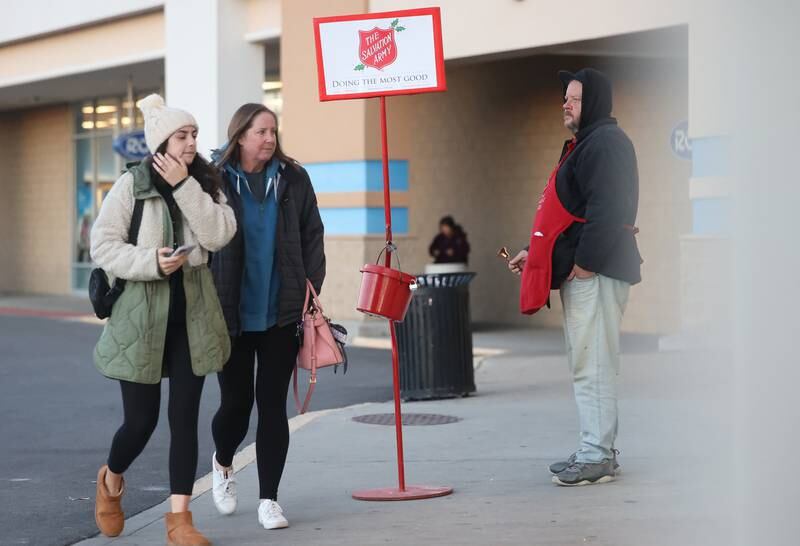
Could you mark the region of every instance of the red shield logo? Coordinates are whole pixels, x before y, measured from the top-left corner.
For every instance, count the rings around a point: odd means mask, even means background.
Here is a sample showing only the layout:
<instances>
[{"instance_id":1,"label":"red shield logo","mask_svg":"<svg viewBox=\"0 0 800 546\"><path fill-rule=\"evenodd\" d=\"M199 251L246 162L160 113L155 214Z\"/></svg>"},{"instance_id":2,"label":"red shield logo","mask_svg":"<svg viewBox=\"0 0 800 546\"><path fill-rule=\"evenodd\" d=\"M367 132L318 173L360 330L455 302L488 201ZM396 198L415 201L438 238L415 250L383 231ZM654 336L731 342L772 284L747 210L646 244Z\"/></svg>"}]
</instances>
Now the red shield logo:
<instances>
[{"instance_id":1,"label":"red shield logo","mask_svg":"<svg viewBox=\"0 0 800 546\"><path fill-rule=\"evenodd\" d=\"M369 31L359 31L359 57L360 61L363 65L372 67L380 70L385 67L393 63L397 58L397 50L395 36L395 29L391 28L384 30L376 27Z\"/></svg>"}]
</instances>

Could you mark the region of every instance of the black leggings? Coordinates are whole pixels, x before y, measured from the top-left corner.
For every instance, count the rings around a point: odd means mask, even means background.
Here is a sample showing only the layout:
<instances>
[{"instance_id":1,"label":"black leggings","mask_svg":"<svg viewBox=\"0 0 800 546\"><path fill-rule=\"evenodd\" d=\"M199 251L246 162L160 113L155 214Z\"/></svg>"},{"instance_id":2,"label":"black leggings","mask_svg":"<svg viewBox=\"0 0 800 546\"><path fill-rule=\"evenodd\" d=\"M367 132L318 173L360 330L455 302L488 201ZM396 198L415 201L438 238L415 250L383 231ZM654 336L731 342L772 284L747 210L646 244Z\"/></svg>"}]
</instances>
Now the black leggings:
<instances>
[{"instance_id":1,"label":"black leggings","mask_svg":"<svg viewBox=\"0 0 800 546\"><path fill-rule=\"evenodd\" d=\"M184 323L170 323L167 330L163 364L169 378L168 416L171 435L169 458L170 484L171 494L191 495L195 478L198 455L198 441L197 437L199 408L204 379L193 374L186 327ZM123 474L145 447L158 422L161 389L160 384L144 384L120 381L124 413L124 422L114 436L108 459L108 466L113 473Z\"/></svg>"},{"instance_id":2,"label":"black leggings","mask_svg":"<svg viewBox=\"0 0 800 546\"><path fill-rule=\"evenodd\" d=\"M258 422L256 438L257 465L259 478L260 498L277 500L278 488L286 460L289 443L289 431L286 407L288 387L298 352L298 344L295 336L296 326L290 325L283 327L274 327L264 332L246 332L234 339L231 358L218 377L221 393L221 405L212 422L212 432L216 447L217 461L223 466L231 466L235 452L247 434L255 394L258 412ZM254 368L256 355L259 360L254 386Z\"/></svg>"}]
</instances>

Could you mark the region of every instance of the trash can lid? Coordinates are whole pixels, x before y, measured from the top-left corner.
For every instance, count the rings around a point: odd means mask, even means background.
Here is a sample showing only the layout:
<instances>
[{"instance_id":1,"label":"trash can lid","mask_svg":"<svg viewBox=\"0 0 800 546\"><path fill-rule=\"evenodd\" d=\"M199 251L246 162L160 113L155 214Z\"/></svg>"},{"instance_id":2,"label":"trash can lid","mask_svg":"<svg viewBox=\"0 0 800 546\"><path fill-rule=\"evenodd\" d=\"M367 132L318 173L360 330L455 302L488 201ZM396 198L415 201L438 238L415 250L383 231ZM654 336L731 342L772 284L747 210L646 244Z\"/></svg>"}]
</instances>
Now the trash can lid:
<instances>
[{"instance_id":1,"label":"trash can lid","mask_svg":"<svg viewBox=\"0 0 800 546\"><path fill-rule=\"evenodd\" d=\"M366 272L380 275L391 278L410 285L415 283L415 276L400 271L376 264L366 264L359 270L363 273Z\"/></svg>"},{"instance_id":2,"label":"trash can lid","mask_svg":"<svg viewBox=\"0 0 800 546\"><path fill-rule=\"evenodd\" d=\"M452 288L469 284L476 275L474 272L465 272L461 273L447 273L429 274L417 275L416 280L419 287L433 287Z\"/></svg>"}]
</instances>

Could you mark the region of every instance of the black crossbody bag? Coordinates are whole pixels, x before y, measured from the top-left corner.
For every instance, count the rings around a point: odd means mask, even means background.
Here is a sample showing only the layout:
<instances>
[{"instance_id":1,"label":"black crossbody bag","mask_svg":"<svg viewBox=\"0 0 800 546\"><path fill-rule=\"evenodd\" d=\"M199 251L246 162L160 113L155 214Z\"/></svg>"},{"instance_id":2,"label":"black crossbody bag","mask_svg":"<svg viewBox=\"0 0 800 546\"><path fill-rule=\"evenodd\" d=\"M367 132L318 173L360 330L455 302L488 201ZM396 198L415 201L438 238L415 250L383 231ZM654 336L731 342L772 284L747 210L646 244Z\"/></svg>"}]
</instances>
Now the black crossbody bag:
<instances>
[{"instance_id":1,"label":"black crossbody bag","mask_svg":"<svg viewBox=\"0 0 800 546\"><path fill-rule=\"evenodd\" d=\"M94 268L91 272L88 287L89 297L95 313L98 318L104 319L110 316L114 304L123 292L127 280L119 278L115 279L113 286L109 286L108 278L106 272L101 268ZM129 229L128 243L136 245L139 229L141 224L144 200L136 199Z\"/></svg>"}]
</instances>

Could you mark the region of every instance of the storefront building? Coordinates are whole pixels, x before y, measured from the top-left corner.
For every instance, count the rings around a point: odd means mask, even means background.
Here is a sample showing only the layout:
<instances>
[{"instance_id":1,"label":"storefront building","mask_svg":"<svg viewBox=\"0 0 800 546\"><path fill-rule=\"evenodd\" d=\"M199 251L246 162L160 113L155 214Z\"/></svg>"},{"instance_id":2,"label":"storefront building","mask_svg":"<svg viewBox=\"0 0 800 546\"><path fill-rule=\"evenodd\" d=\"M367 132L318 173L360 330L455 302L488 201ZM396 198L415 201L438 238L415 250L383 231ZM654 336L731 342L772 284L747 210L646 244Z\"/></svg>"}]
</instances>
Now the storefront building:
<instances>
[{"instance_id":1,"label":"storefront building","mask_svg":"<svg viewBox=\"0 0 800 546\"><path fill-rule=\"evenodd\" d=\"M701 13L690 16L687 3L616 2L613 14L602 2L579 0L572 5L580 17L564 18L561 5L522 0L441 0L448 92L388 99L388 113L394 228L404 270L417 273L430 261L427 251L442 216L451 215L464 227L471 245L470 268L478 274L471 288L473 322L557 327L561 320L556 297L554 309L531 318L517 314L517 281L494 254L501 245L517 250L525 243L538 196L568 134L561 124L561 88L555 72L591 65L607 72L615 83L615 115L636 146L640 172L639 244L644 258L643 283L633 289L623 328L631 331L673 335L708 321L708 294L720 284L707 285L693 272L706 261L727 259L725 129L710 90L718 47L703 38L711 22ZM377 100L318 102L312 17L405 9L420 5L398 0L170 0L90 1L62 5L30 0L0 23L0 184L5 197L0 204L3 264L0 268L0 292L83 293L90 267L87 235L105 194L126 165L119 143L142 126L134 101L151 92L165 93L168 103L191 111L200 122L201 152L223 144L229 116L243 102L263 102L279 113L283 148L309 169L326 227L328 275L323 295L330 313L339 320L362 321L355 308L360 266L376 259L384 242Z\"/></svg>"}]
</instances>

